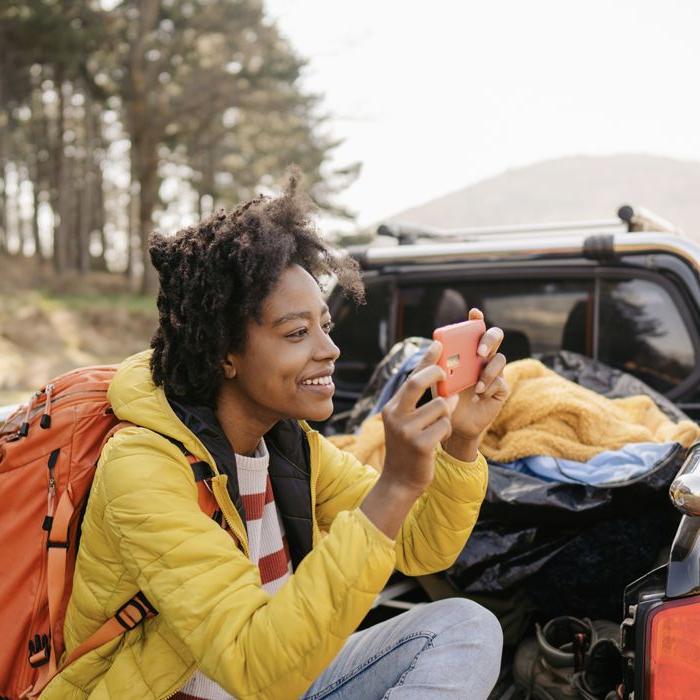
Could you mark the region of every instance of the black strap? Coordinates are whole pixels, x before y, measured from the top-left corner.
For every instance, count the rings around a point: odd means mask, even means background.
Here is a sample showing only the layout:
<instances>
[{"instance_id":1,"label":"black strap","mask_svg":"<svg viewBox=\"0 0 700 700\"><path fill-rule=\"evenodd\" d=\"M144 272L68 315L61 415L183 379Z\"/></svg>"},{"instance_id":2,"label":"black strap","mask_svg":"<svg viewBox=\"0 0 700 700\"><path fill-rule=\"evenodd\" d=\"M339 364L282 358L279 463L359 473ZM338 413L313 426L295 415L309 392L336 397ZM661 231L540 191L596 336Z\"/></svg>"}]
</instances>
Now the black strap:
<instances>
[{"instance_id":1,"label":"black strap","mask_svg":"<svg viewBox=\"0 0 700 700\"><path fill-rule=\"evenodd\" d=\"M195 482L211 479L214 477L213 471L208 463L204 461L198 461L190 464L194 475Z\"/></svg>"},{"instance_id":2,"label":"black strap","mask_svg":"<svg viewBox=\"0 0 700 700\"><path fill-rule=\"evenodd\" d=\"M210 479L214 477L214 473L210 465L204 461L198 461L194 462L191 462L191 466L195 481L196 482ZM181 451L183 455L189 458L193 456L191 452L187 450L183 443L167 435L161 433L157 433L166 439L174 445Z\"/></svg>"}]
</instances>

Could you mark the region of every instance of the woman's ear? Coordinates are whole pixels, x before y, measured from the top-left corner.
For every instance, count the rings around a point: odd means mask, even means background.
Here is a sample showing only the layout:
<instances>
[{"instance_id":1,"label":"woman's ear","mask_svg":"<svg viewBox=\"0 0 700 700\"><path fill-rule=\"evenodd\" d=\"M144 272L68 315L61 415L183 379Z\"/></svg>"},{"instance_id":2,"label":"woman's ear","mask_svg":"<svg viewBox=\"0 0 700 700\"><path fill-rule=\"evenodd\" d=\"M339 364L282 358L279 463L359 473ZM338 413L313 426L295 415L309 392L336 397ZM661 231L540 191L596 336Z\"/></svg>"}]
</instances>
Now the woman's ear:
<instances>
[{"instance_id":1,"label":"woman's ear","mask_svg":"<svg viewBox=\"0 0 700 700\"><path fill-rule=\"evenodd\" d=\"M236 374L236 370L233 355L228 353L223 360L222 365L226 379L233 379Z\"/></svg>"}]
</instances>

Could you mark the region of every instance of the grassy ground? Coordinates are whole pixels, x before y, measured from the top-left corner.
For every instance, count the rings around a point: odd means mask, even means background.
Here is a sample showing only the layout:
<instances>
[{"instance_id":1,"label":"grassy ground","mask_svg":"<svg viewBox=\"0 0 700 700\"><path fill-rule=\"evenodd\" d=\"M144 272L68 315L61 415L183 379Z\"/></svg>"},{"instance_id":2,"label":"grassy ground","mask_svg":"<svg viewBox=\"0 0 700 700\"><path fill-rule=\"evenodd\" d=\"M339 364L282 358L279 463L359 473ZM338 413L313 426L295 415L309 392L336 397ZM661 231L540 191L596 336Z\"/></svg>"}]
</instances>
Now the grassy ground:
<instances>
[{"instance_id":1,"label":"grassy ground","mask_svg":"<svg viewBox=\"0 0 700 700\"><path fill-rule=\"evenodd\" d=\"M52 377L81 365L119 362L123 357L146 348L157 321L155 298L139 296L130 292L128 282L122 276L98 273L82 277L76 275L56 278L48 267L38 265L29 259L0 257L0 405L22 401L33 391Z\"/></svg>"}]
</instances>

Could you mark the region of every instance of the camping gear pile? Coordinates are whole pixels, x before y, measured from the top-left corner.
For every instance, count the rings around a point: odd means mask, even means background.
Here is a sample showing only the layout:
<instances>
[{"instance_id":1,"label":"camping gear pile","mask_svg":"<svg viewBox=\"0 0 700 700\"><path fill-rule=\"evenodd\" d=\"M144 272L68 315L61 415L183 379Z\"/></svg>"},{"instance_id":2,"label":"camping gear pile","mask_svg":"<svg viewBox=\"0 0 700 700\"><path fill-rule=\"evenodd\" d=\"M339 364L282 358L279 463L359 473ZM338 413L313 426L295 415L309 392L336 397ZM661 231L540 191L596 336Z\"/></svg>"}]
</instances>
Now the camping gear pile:
<instances>
[{"instance_id":1,"label":"camping gear pile","mask_svg":"<svg viewBox=\"0 0 700 700\"><path fill-rule=\"evenodd\" d=\"M563 351L508 364L505 373L512 392L501 414L483 437L481 448L490 465L489 487L478 522L460 557L443 575L454 591L488 606L502 621L506 645L519 646L514 667L516 681L536 697L605 697L611 688L586 689L585 664L610 665L610 648L589 660L594 643L579 640L580 663L565 664L565 675L554 673L542 650L546 634L521 641L532 631L535 620L545 630L547 621L576 619L597 621L586 625L604 625L608 642L616 645L615 633L621 619L624 586L664 561L679 519L666 494L691 445L700 438L700 429L671 402L633 376L581 355ZM329 439L380 469L385 454L380 411L419 361L431 341L421 338L410 338L397 344L380 364L346 423L346 433ZM547 678L563 692L538 690Z\"/></svg>"}]
</instances>

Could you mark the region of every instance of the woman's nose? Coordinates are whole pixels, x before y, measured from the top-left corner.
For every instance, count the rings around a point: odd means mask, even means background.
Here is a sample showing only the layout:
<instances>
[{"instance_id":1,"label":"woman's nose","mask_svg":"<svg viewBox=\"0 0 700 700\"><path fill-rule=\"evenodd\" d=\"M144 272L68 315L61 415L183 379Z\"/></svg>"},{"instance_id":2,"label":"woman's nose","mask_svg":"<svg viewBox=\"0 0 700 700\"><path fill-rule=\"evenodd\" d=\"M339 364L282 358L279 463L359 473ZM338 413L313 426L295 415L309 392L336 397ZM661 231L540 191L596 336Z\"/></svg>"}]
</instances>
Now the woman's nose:
<instances>
[{"instance_id":1,"label":"woman's nose","mask_svg":"<svg viewBox=\"0 0 700 700\"><path fill-rule=\"evenodd\" d=\"M318 355L318 359L330 359L334 361L339 357L340 351L337 345L333 341L330 335L322 331L319 345L317 351Z\"/></svg>"}]
</instances>

